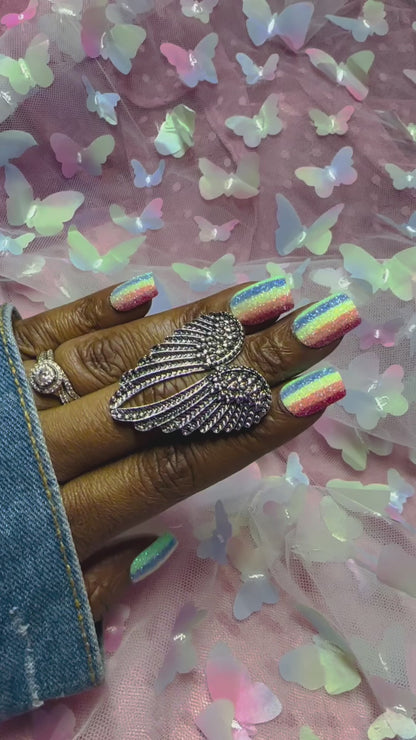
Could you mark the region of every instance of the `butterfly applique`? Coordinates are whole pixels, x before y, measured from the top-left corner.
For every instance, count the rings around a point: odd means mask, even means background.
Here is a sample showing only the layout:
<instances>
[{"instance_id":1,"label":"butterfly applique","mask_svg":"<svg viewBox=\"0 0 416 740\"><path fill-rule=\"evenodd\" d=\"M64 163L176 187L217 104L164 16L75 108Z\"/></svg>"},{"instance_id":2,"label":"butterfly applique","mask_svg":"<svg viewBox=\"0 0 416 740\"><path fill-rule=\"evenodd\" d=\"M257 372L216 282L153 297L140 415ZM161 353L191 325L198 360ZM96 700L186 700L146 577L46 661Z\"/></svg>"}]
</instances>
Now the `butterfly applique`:
<instances>
[{"instance_id":1,"label":"butterfly applique","mask_svg":"<svg viewBox=\"0 0 416 740\"><path fill-rule=\"evenodd\" d=\"M356 170L352 167L353 161L353 148L348 146L340 149L334 157L331 163L323 168L311 166L297 168L294 175L309 186L314 187L316 193L319 197L324 198L330 197L334 188L343 185L352 185L357 179L358 175Z\"/></svg>"},{"instance_id":2,"label":"butterfly applique","mask_svg":"<svg viewBox=\"0 0 416 740\"><path fill-rule=\"evenodd\" d=\"M86 102L87 108L90 112L97 113L98 117L104 120L111 125L116 125L118 121L115 108L120 100L120 96L115 93L102 93L95 90L85 75L82 75L82 81L87 93L87 100Z\"/></svg>"},{"instance_id":3,"label":"butterfly applique","mask_svg":"<svg viewBox=\"0 0 416 740\"><path fill-rule=\"evenodd\" d=\"M4 79L1 86L0 95L0 123L2 123L13 114L18 107L20 103L24 100L24 96L17 94L9 83Z\"/></svg>"},{"instance_id":4,"label":"butterfly applique","mask_svg":"<svg viewBox=\"0 0 416 740\"><path fill-rule=\"evenodd\" d=\"M339 113L328 115L318 109L309 109L309 116L316 129L317 136L336 135L344 135L348 130L348 123L355 110L354 106L346 106L338 112Z\"/></svg>"},{"instance_id":5,"label":"butterfly applique","mask_svg":"<svg viewBox=\"0 0 416 740\"><path fill-rule=\"evenodd\" d=\"M309 48L304 51L308 56L313 66L334 82L346 88L353 98L359 101L364 100L368 94L368 74L374 61L375 56L373 52L367 50L354 53L344 62L338 63L327 53L315 48Z\"/></svg>"},{"instance_id":6,"label":"butterfly applique","mask_svg":"<svg viewBox=\"0 0 416 740\"><path fill-rule=\"evenodd\" d=\"M173 681L177 673L182 674L191 672L198 665L198 658L196 650L193 643L193 631L207 615L206 610L198 609L191 603L187 603L182 608L178 614L172 628L170 646L155 683L155 690L158 695Z\"/></svg>"},{"instance_id":7,"label":"butterfly applique","mask_svg":"<svg viewBox=\"0 0 416 740\"><path fill-rule=\"evenodd\" d=\"M377 214L377 217L382 221L401 234L407 238L412 241L416 241L416 209L410 216L408 221L399 224L394 221L388 217L381 214Z\"/></svg>"},{"instance_id":8,"label":"butterfly applique","mask_svg":"<svg viewBox=\"0 0 416 740\"><path fill-rule=\"evenodd\" d=\"M163 176L166 164L164 160L160 161L158 166L153 173L149 173L139 161L135 159L131 159L131 164L134 174L134 185L138 188L150 188L159 185L162 181Z\"/></svg>"},{"instance_id":9,"label":"butterfly applique","mask_svg":"<svg viewBox=\"0 0 416 740\"><path fill-rule=\"evenodd\" d=\"M390 441L369 435L360 430L346 425L333 419L324 416L314 424L314 429L321 434L329 446L336 450L340 450L343 461L353 469L359 471L366 470L368 454L373 453L379 456L385 456L390 455L393 449L393 445Z\"/></svg>"},{"instance_id":10,"label":"butterfly applique","mask_svg":"<svg viewBox=\"0 0 416 740\"><path fill-rule=\"evenodd\" d=\"M210 15L213 10L218 4L218 0L180 0L181 10L184 16L198 20L204 24L210 23Z\"/></svg>"},{"instance_id":11,"label":"butterfly applique","mask_svg":"<svg viewBox=\"0 0 416 740\"><path fill-rule=\"evenodd\" d=\"M379 261L360 246L348 243L340 245L340 251L344 259L344 267L352 277L366 282L371 286L373 294L379 290L384 291L390 290L399 300L408 301L416 296L416 285L414 281L414 276L416 272L416 246L398 252L390 259Z\"/></svg>"},{"instance_id":12,"label":"butterfly applique","mask_svg":"<svg viewBox=\"0 0 416 740\"><path fill-rule=\"evenodd\" d=\"M69 190L64 190L48 196L42 200L34 197L32 188L20 170L12 164L6 164L5 169L5 188L8 198L6 202L7 210L7 218L10 225L19 226L26 224L29 228L33 228L43 236L54 236L62 231L64 223L71 220L74 214L84 201L84 195L80 192Z\"/></svg>"},{"instance_id":13,"label":"butterfly applique","mask_svg":"<svg viewBox=\"0 0 416 740\"><path fill-rule=\"evenodd\" d=\"M229 173L205 158L199 158L198 163L202 175L199 181L199 188L201 196L208 201L219 197L224 194L227 197L234 197L238 199L244 199L253 197L259 193L260 178L259 173L259 156L255 153L248 153L242 157L237 166L235 173Z\"/></svg>"},{"instance_id":14,"label":"butterfly applique","mask_svg":"<svg viewBox=\"0 0 416 740\"><path fill-rule=\"evenodd\" d=\"M117 225L128 231L132 234L144 234L149 230L160 230L164 225L162 218L162 214L163 198L155 198L147 205L139 216L128 216L124 208L116 204L110 205L110 216L113 222Z\"/></svg>"},{"instance_id":15,"label":"butterfly applique","mask_svg":"<svg viewBox=\"0 0 416 740\"><path fill-rule=\"evenodd\" d=\"M287 198L281 194L277 194L276 198L278 227L275 232L276 251L281 255L285 256L300 248L305 247L314 254L321 255L326 253L332 241L332 227L337 223L338 218L344 207L342 203L333 207L317 218L310 227L304 227L296 211Z\"/></svg>"},{"instance_id":16,"label":"butterfly applique","mask_svg":"<svg viewBox=\"0 0 416 740\"><path fill-rule=\"evenodd\" d=\"M227 546L232 534L232 526L228 518L227 513L221 500L218 500L215 505L215 527L210 537L201 540L197 548L197 556L202 559L209 558L219 564L224 565L228 563L227 552Z\"/></svg>"},{"instance_id":17,"label":"butterfly applique","mask_svg":"<svg viewBox=\"0 0 416 740\"><path fill-rule=\"evenodd\" d=\"M207 660L206 671L207 681L212 703L196 717L195 722L207 740L248 740L257 733L256 725L271 721L279 715L282 709L281 703L265 684L252 681L246 668L235 659L226 645L218 642L211 651Z\"/></svg>"},{"instance_id":18,"label":"butterfly applique","mask_svg":"<svg viewBox=\"0 0 416 740\"><path fill-rule=\"evenodd\" d=\"M146 37L146 32L142 27L131 24L118 24L111 27L106 17L104 7L93 7L84 12L82 19L82 28L81 39L84 50L88 57L109 60L118 71L126 75L131 71L133 60Z\"/></svg>"},{"instance_id":19,"label":"butterfly applique","mask_svg":"<svg viewBox=\"0 0 416 740\"><path fill-rule=\"evenodd\" d=\"M137 15L149 12L154 8L154 0L115 0L106 6L106 16L109 21L114 24L126 24L133 23L136 19Z\"/></svg>"},{"instance_id":20,"label":"butterfly applique","mask_svg":"<svg viewBox=\"0 0 416 740\"><path fill-rule=\"evenodd\" d=\"M391 347L395 346L397 333L404 323L403 318L397 317L392 319L384 324L375 324L362 320L361 324L356 328L355 333L360 342L360 350L366 350L378 344L384 347Z\"/></svg>"},{"instance_id":21,"label":"butterfly applique","mask_svg":"<svg viewBox=\"0 0 416 740\"><path fill-rule=\"evenodd\" d=\"M405 124L394 111L377 111L378 114L383 124L392 136L393 140L412 145L416 144L416 124L414 123ZM413 151L414 151L413 145L412 147Z\"/></svg>"},{"instance_id":22,"label":"butterfly applique","mask_svg":"<svg viewBox=\"0 0 416 740\"><path fill-rule=\"evenodd\" d=\"M363 6L361 15L357 19L352 18L332 15L326 15L326 19L343 29L351 32L354 39L359 42L365 42L369 36L377 35L384 36L388 33L389 27L385 19L386 13L384 7L384 3L379 0L366 0Z\"/></svg>"},{"instance_id":23,"label":"butterfly applique","mask_svg":"<svg viewBox=\"0 0 416 740\"><path fill-rule=\"evenodd\" d=\"M22 234L15 238L12 237L0 231L0 254L7 253L14 255L21 255L28 245L35 239L35 235L30 233Z\"/></svg>"},{"instance_id":24,"label":"butterfly applique","mask_svg":"<svg viewBox=\"0 0 416 740\"><path fill-rule=\"evenodd\" d=\"M88 271L110 275L126 267L129 263L130 259L144 241L146 237L137 237L119 244L112 248L105 254L100 254L95 246L78 231L75 226L70 226L68 230L67 240L69 245L69 256L72 264L78 269L84 271Z\"/></svg>"},{"instance_id":25,"label":"butterfly applique","mask_svg":"<svg viewBox=\"0 0 416 740\"><path fill-rule=\"evenodd\" d=\"M398 738L401 740L415 740L416 736L416 725L411 717L391 709L387 709L382 713L372 723L368 729L367 734L369 740L386 740L389 738Z\"/></svg>"},{"instance_id":26,"label":"butterfly applique","mask_svg":"<svg viewBox=\"0 0 416 740\"><path fill-rule=\"evenodd\" d=\"M39 34L32 39L27 49L24 57L17 60L0 53L0 75L7 78L13 90L22 95L26 95L29 91L37 86L44 88L50 87L54 79L53 73L48 65L49 61L49 39L43 34Z\"/></svg>"},{"instance_id":27,"label":"butterfly applique","mask_svg":"<svg viewBox=\"0 0 416 740\"><path fill-rule=\"evenodd\" d=\"M218 82L217 75L213 61L218 41L218 35L215 33L210 33L201 40L197 45L194 50L186 50L172 43L162 43L159 49L171 65L175 67L178 75L182 82L187 86L191 88L195 87L200 81L206 81L215 84Z\"/></svg>"},{"instance_id":28,"label":"butterfly applique","mask_svg":"<svg viewBox=\"0 0 416 740\"><path fill-rule=\"evenodd\" d=\"M258 146L262 140L269 136L273 136L280 133L283 126L282 122L278 116L279 111L277 94L271 93L262 105L258 113L251 118L246 116L231 116L225 120L225 125L237 135L242 137L246 146L250 148L254 148Z\"/></svg>"},{"instance_id":29,"label":"butterfly applique","mask_svg":"<svg viewBox=\"0 0 416 740\"><path fill-rule=\"evenodd\" d=\"M51 135L50 139L50 143L57 160L62 166L62 173L65 178L71 178L80 172L84 171L88 174L94 176L98 176L102 174L102 166L113 151L115 144L113 136L109 135L105 135L98 137L88 146L84 148L82 147L65 134L56 133Z\"/></svg>"},{"instance_id":30,"label":"butterfly applique","mask_svg":"<svg viewBox=\"0 0 416 740\"><path fill-rule=\"evenodd\" d=\"M235 283L236 276L234 270L235 257L231 254L226 254L210 265L202 268L197 267L183 263L172 263L171 268L186 282L188 282L191 289L196 292L204 292L216 285L231 285Z\"/></svg>"},{"instance_id":31,"label":"butterfly applique","mask_svg":"<svg viewBox=\"0 0 416 740\"><path fill-rule=\"evenodd\" d=\"M266 268L271 277L284 277L286 280L291 290L299 289L303 286L304 276L311 263L311 258L308 258L299 264L291 272L285 271L278 263L269 262L266 264Z\"/></svg>"},{"instance_id":32,"label":"butterfly applique","mask_svg":"<svg viewBox=\"0 0 416 740\"><path fill-rule=\"evenodd\" d=\"M388 163L385 165L385 169L389 175L393 183L393 187L397 190L412 189L416 189L416 168L410 171L404 171L399 167L394 164Z\"/></svg>"},{"instance_id":33,"label":"butterfly applique","mask_svg":"<svg viewBox=\"0 0 416 740\"><path fill-rule=\"evenodd\" d=\"M229 541L227 551L230 562L240 573L243 584L236 595L233 606L233 614L236 619L241 621L260 611L264 604L271 605L276 604L279 599L279 594L274 584L271 580L264 553L260 547L253 547L241 539L234 537Z\"/></svg>"},{"instance_id":34,"label":"butterfly applique","mask_svg":"<svg viewBox=\"0 0 416 740\"><path fill-rule=\"evenodd\" d=\"M51 13L42 14L39 20L39 27L49 38L53 39L54 42L63 53L67 54L76 62L81 62L85 57L85 53L81 43L81 18L83 6L83 0L48 0L51 4Z\"/></svg>"},{"instance_id":35,"label":"butterfly applique","mask_svg":"<svg viewBox=\"0 0 416 740\"><path fill-rule=\"evenodd\" d=\"M254 45L259 46L277 36L293 51L297 51L303 46L314 10L314 5L310 2L299 2L291 4L280 13L272 13L267 0L243 0L243 11L247 18L246 25L248 34Z\"/></svg>"},{"instance_id":36,"label":"butterfly applique","mask_svg":"<svg viewBox=\"0 0 416 740\"><path fill-rule=\"evenodd\" d=\"M221 225L214 225L206 219L199 216L195 216L194 219L199 228L199 238L201 242L205 242L218 241L223 242L228 241L234 228L240 223L237 219L234 219Z\"/></svg>"},{"instance_id":37,"label":"butterfly applique","mask_svg":"<svg viewBox=\"0 0 416 740\"><path fill-rule=\"evenodd\" d=\"M255 64L251 58L244 53L237 53L236 58L245 76L245 80L248 85L253 85L262 81L271 81L275 79L277 66L279 61L279 55L275 53L270 55L263 66Z\"/></svg>"},{"instance_id":38,"label":"butterfly applique","mask_svg":"<svg viewBox=\"0 0 416 740\"><path fill-rule=\"evenodd\" d=\"M19 13L10 13L3 15L0 19L0 23L4 25L8 28L12 28L17 26L26 21L34 18L36 14L38 6L38 0L29 0L27 7Z\"/></svg>"},{"instance_id":39,"label":"butterfly applique","mask_svg":"<svg viewBox=\"0 0 416 740\"><path fill-rule=\"evenodd\" d=\"M415 84L416 84L416 68L415 70L411 69L404 69L403 72L403 74Z\"/></svg>"},{"instance_id":40,"label":"butterfly applique","mask_svg":"<svg viewBox=\"0 0 416 740\"><path fill-rule=\"evenodd\" d=\"M23 154L30 148L38 144L32 135L26 132L18 130L7 130L0 133L0 167L2 167L10 161L10 160L19 158Z\"/></svg>"},{"instance_id":41,"label":"butterfly applique","mask_svg":"<svg viewBox=\"0 0 416 740\"><path fill-rule=\"evenodd\" d=\"M179 104L172 111L167 113L164 121L159 128L158 133L154 141L154 145L159 154L163 156L171 155L175 158L181 158L189 148L195 144L193 138L195 127L195 111L183 104Z\"/></svg>"}]
</instances>

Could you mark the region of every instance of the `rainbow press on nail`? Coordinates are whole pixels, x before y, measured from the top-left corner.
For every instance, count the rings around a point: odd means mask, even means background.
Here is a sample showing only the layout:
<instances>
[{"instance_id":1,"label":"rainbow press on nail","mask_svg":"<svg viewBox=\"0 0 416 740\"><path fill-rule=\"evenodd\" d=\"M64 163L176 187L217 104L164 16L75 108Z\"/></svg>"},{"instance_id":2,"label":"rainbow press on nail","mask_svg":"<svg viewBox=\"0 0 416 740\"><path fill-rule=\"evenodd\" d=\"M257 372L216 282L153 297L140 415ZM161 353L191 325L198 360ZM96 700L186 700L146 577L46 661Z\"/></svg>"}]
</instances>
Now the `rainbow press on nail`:
<instances>
[{"instance_id":1,"label":"rainbow press on nail","mask_svg":"<svg viewBox=\"0 0 416 740\"><path fill-rule=\"evenodd\" d=\"M270 278L243 289L234 295L230 302L230 309L234 316L244 325L258 325L277 318L280 314L293 308L293 300L287 282L284 278Z\"/></svg>"},{"instance_id":2,"label":"rainbow press on nail","mask_svg":"<svg viewBox=\"0 0 416 740\"><path fill-rule=\"evenodd\" d=\"M150 272L137 276L123 283L115 288L110 295L110 302L113 308L118 311L129 311L153 299L158 293L152 273Z\"/></svg>"},{"instance_id":3,"label":"rainbow press on nail","mask_svg":"<svg viewBox=\"0 0 416 740\"><path fill-rule=\"evenodd\" d=\"M130 578L135 583L141 581L162 566L172 554L178 545L178 541L170 532L166 532L135 558L130 567Z\"/></svg>"},{"instance_id":4,"label":"rainbow press on nail","mask_svg":"<svg viewBox=\"0 0 416 740\"><path fill-rule=\"evenodd\" d=\"M313 371L291 381L284 386L280 393L280 398L282 403L291 414L298 417L308 416L320 412L329 405L336 402L345 396L346 392L342 379L338 371L333 366Z\"/></svg>"},{"instance_id":5,"label":"rainbow press on nail","mask_svg":"<svg viewBox=\"0 0 416 740\"><path fill-rule=\"evenodd\" d=\"M311 306L297 316L293 323L293 332L298 340L305 345L316 348L324 346L339 338L359 325L361 321L357 308L349 296L340 292Z\"/></svg>"}]
</instances>

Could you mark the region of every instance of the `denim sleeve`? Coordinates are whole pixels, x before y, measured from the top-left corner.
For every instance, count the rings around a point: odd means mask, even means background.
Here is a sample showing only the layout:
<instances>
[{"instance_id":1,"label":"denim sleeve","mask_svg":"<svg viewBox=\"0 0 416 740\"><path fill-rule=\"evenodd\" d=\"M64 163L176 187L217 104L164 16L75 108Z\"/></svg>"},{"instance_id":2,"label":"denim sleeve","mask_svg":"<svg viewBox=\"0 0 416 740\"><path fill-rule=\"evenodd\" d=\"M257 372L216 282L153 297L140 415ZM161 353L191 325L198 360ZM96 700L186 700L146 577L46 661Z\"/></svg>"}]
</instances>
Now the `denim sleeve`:
<instances>
[{"instance_id":1,"label":"denim sleeve","mask_svg":"<svg viewBox=\"0 0 416 740\"><path fill-rule=\"evenodd\" d=\"M79 564L57 482L45 443L32 395L12 330L13 306L0 306L0 419L1 439L0 474L0 721L39 706L47 699L71 695L97 685L103 678L103 666L99 646Z\"/></svg>"}]
</instances>

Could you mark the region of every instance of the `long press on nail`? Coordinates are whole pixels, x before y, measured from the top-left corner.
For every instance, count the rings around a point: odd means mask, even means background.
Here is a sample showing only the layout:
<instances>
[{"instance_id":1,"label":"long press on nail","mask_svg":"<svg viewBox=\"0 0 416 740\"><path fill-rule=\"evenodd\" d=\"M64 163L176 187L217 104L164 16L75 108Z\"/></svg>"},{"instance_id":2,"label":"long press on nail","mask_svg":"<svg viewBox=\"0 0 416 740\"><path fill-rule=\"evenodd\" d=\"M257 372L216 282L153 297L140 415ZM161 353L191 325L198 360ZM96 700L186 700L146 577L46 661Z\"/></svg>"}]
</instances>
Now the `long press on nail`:
<instances>
[{"instance_id":1,"label":"long press on nail","mask_svg":"<svg viewBox=\"0 0 416 740\"><path fill-rule=\"evenodd\" d=\"M153 299L158 293L152 273L148 272L137 276L123 283L115 288L110 295L110 302L113 308L118 311L129 311Z\"/></svg>"},{"instance_id":2,"label":"long press on nail","mask_svg":"<svg viewBox=\"0 0 416 740\"><path fill-rule=\"evenodd\" d=\"M289 382L281 388L280 397L281 401L288 411L293 415L299 417L308 416L319 412L323 410L328 406L336 402L345 396L346 392L342 379L338 371L332 367L326 367L303 375Z\"/></svg>"},{"instance_id":3,"label":"long press on nail","mask_svg":"<svg viewBox=\"0 0 416 740\"><path fill-rule=\"evenodd\" d=\"M284 278L270 278L243 289L234 295L230 302L230 309L234 316L240 320L243 325L258 325L277 318L280 314L293 308L293 300L287 282Z\"/></svg>"},{"instance_id":4,"label":"long press on nail","mask_svg":"<svg viewBox=\"0 0 416 740\"><path fill-rule=\"evenodd\" d=\"M293 323L293 333L300 342L306 346L318 348L331 343L356 327L361 321L358 311L354 303L347 294L339 293L322 300L307 308L297 316Z\"/></svg>"}]
</instances>

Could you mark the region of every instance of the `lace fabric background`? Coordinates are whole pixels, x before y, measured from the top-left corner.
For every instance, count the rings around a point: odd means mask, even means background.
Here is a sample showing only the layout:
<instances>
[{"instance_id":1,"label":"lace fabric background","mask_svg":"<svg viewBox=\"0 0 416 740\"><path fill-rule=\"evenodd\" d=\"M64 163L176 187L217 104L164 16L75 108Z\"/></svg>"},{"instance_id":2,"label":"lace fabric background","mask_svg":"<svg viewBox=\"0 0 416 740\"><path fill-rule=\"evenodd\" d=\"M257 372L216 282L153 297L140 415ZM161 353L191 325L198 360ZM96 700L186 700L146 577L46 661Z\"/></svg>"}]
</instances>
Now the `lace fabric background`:
<instances>
[{"instance_id":1,"label":"lace fabric background","mask_svg":"<svg viewBox=\"0 0 416 740\"><path fill-rule=\"evenodd\" d=\"M160 291L151 311L159 311L215 292L222 284L264 279L271 261L294 275L301 264L305 269L295 286L296 305L313 301L341 288L362 296L362 281L355 281L344 267L339 245L354 242L379 261L413 246L412 241L387 227L376 215L381 214L400 224L407 221L415 209L415 186L396 191L383 165L390 162L410 172L415 164L416 143L383 123L380 111L396 114L407 124L416 121L415 86L402 70L415 68L416 4L411 0L384 2L389 33L357 43L348 32L325 20L327 12L355 18L363 11L361 1L316 0L305 46L323 50L339 61L364 48L373 51L376 59L369 73L369 96L360 103L314 68L302 50L294 54L277 37L257 49L248 37L240 0L219 0L206 25L183 15L179 0L155 0L153 8L132 20L148 34L132 63L132 71L124 76L108 60L85 58L77 62L61 48L58 36L50 35L50 63L55 79L49 88L32 90L0 125L0 131L19 129L31 133L38 143L15 162L40 198L67 188L82 192L86 199L71 221L103 254L129 235L110 220L109 207L114 202L137 214L155 197L163 198L163 229L149 232L129 264L114 274L78 270L68 258L67 227L55 237L37 237L19 256L0 249L0 299L13 301L24 316L32 314L152 269ZM321 740L366 738L369 725L387 707L416 717L416 675L414 665L415 589L403 583L398 571L409 570L408 581L414 580L416 509L412 498L405 504L402 523L388 511L377 511L373 504L352 507L350 499L337 497L328 482L337 479L386 486L389 469L395 469L412 486L416 462L415 267L412 300L402 301L389 290L367 291L360 305L361 316L373 326L373 346L363 351L356 331L345 338L330 359L353 388L354 372L347 369L353 360L366 368L375 356L362 390L374 398L380 417L373 428L338 404L325 412L325 427L314 428L250 468L173 509L140 529L153 532L170 527L181 543L173 558L147 581L131 589L122 602L130 608L121 645L107 660L107 685L94 692L60 702L75 714L65 731L37 730L33 715L4 724L1 735L6 740L46 738L88 740L190 740L202 737L194 719L210 702L204 668L210 649L219 641L225 642L255 681L264 681L284 705L280 717L257 727L259 738L297 740L302 725L309 725ZM277 664L285 653L309 641L316 632L295 609L297 603L312 606L326 617L351 651L363 679L359 687L335 697L321 689L312 692L282 679ZM262 549L280 599L240 622L233 617L233 603L241 583L238 569L198 558L196 532L214 529L213 506L221 499L242 542ZM260 158L260 194L252 199L219 198L208 202L200 196L198 160L201 156L230 171L247 151L242 140L223 125L230 115L253 116L271 92L278 93L283 132L263 139L256 150ZM332 205L344 203L328 253L316 257L303 246L284 258L275 250L276 193L286 195L307 226ZM194 145L179 159L167 155L163 181L154 189L134 188L130 159L137 159L152 173L160 162L153 141L167 113L180 103L196 111ZM154 684L171 643L171 630L178 612L188 601L208 613L192 634L199 661L196 669L177 678L158 696ZM64 133L84 147L101 134L114 135L115 147L98 178L83 172L65 181L48 140L56 132ZM193 90L186 87L160 52L160 44L169 41L190 50L212 30L220 37L214 58L219 84L199 83ZM293 174L301 166L325 167L342 146L351 146L358 179L353 185L337 187L325 201ZM95 4L86 0L41 0L35 17L5 31L0 38L0 53L18 59L55 7L78 8L78 19ZM281 495L289 452L297 452L309 483L296 513L289 516ZM362 523L362 534L353 542L324 530L321 501L329 495L349 517ZM318 137L307 113L313 107L334 114L348 104L355 107L346 135ZM87 109L83 74L96 90L120 94L117 126L111 126ZM274 51L281 55L274 80L249 87L234 56L242 51L260 64ZM383 415L390 391L380 387L380 375L391 365L402 367L407 413ZM193 216L201 216L216 224L239 219L228 241L201 242ZM379 576L380 554L393 543L409 556L387 585ZM176 261L206 269L205 290L196 291L171 268ZM0 232L15 238L29 229L10 227L7 220L3 168L0 172ZM380 327L393 318L402 319L391 347L376 342ZM235 257L229 276L210 265L226 253ZM0 0L1 13L16 12L16 0ZM314 553L329 536L332 543L319 560ZM317 270L326 270L326 288L315 280ZM272 499L275 515L267 518L262 507ZM223 737L245 740L236 727ZM10 91L6 77L0 75L0 91ZM271 2L273 10L283 10L284 3Z\"/></svg>"}]
</instances>

